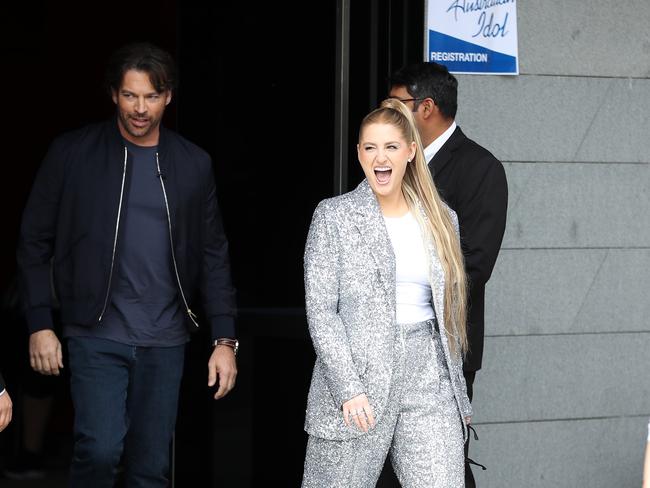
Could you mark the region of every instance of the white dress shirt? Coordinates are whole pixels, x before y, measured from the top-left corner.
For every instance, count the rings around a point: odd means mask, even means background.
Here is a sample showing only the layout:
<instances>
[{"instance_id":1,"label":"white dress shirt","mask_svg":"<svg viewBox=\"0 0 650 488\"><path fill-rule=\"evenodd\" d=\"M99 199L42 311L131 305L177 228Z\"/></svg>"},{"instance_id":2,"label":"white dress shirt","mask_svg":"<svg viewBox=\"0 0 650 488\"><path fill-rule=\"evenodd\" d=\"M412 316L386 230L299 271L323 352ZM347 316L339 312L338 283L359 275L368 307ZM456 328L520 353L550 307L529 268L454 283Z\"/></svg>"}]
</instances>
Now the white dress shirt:
<instances>
[{"instance_id":1,"label":"white dress shirt","mask_svg":"<svg viewBox=\"0 0 650 488\"><path fill-rule=\"evenodd\" d=\"M456 129L457 125L454 120L448 129L444 131L441 135L428 145L424 150L424 155L428 164L440 149L448 140Z\"/></svg>"}]
</instances>

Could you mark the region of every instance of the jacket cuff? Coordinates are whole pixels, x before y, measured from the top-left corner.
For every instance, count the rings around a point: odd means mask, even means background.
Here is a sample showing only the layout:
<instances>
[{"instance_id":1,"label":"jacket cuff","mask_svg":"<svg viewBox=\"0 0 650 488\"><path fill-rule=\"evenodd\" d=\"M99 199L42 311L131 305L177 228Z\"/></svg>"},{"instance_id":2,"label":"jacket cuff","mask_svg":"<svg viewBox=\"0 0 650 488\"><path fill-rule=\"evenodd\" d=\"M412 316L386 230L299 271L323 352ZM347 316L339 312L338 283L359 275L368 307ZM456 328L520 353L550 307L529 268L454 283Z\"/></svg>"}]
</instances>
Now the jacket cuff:
<instances>
[{"instance_id":1,"label":"jacket cuff","mask_svg":"<svg viewBox=\"0 0 650 488\"><path fill-rule=\"evenodd\" d=\"M33 308L25 311L25 316L29 333L31 334L46 329L54 329L54 327L51 308L47 307L41 307L39 308Z\"/></svg>"},{"instance_id":2,"label":"jacket cuff","mask_svg":"<svg viewBox=\"0 0 650 488\"><path fill-rule=\"evenodd\" d=\"M213 341L219 338L236 338L235 324L235 320L233 316L227 315L218 315L220 316L215 316L210 319L212 338Z\"/></svg>"},{"instance_id":3,"label":"jacket cuff","mask_svg":"<svg viewBox=\"0 0 650 488\"><path fill-rule=\"evenodd\" d=\"M467 397L466 396L463 402L463 409L464 411L462 413L463 417L472 417L473 415L473 410L472 406Z\"/></svg>"},{"instance_id":4,"label":"jacket cuff","mask_svg":"<svg viewBox=\"0 0 650 488\"><path fill-rule=\"evenodd\" d=\"M346 384L342 387L337 389L334 394L335 399L339 408L343 408L342 407L344 403L361 394L365 393L365 388L359 379L354 381Z\"/></svg>"}]
</instances>

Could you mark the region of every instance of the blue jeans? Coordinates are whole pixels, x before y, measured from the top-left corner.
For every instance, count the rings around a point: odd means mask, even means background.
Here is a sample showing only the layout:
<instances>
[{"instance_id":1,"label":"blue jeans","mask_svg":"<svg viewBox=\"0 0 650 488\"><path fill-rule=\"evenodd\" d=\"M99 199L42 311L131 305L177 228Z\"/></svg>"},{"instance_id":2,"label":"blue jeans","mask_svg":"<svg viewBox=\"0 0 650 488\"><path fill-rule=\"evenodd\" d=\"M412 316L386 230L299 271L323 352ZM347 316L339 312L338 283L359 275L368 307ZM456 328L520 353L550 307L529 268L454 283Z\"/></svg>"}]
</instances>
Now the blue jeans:
<instances>
[{"instance_id":1,"label":"blue jeans","mask_svg":"<svg viewBox=\"0 0 650 488\"><path fill-rule=\"evenodd\" d=\"M184 361L185 345L170 347L151 347L131 346L104 339L71 336L68 341L71 395L75 413L74 426L74 449L70 477L70 488L112 488L116 477L116 468L123 453L126 487L131 488L167 487L171 441L176 421L179 391Z\"/></svg>"}]
</instances>

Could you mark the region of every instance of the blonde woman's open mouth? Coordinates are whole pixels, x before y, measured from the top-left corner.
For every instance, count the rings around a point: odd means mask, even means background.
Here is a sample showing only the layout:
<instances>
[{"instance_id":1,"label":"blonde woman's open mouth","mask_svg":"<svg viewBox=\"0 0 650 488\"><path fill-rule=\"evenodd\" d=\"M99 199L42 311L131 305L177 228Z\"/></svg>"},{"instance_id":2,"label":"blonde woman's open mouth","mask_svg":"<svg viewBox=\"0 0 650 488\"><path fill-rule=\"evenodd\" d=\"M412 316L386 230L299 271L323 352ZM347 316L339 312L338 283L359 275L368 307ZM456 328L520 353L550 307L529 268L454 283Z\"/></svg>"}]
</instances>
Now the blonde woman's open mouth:
<instances>
[{"instance_id":1,"label":"blonde woman's open mouth","mask_svg":"<svg viewBox=\"0 0 650 488\"><path fill-rule=\"evenodd\" d=\"M392 172L392 167L384 166L374 168L375 177L378 184L385 185L389 183L391 178Z\"/></svg>"}]
</instances>

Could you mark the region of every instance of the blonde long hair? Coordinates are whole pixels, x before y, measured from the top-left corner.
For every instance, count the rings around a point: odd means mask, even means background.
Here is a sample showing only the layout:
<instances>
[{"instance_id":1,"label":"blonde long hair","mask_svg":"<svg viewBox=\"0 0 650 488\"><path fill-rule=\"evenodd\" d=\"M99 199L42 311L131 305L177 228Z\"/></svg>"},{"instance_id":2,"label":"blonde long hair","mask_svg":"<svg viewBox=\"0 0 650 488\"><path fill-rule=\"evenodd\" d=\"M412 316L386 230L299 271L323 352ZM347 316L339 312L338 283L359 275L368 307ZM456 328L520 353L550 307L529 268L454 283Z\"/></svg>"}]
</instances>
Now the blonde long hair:
<instances>
[{"instance_id":1,"label":"blonde long hair","mask_svg":"<svg viewBox=\"0 0 650 488\"><path fill-rule=\"evenodd\" d=\"M360 135L365 126L375 123L389 124L400 130L406 142L416 141L416 151L414 160L408 164L402 181L402 190L410 210L418 220L428 241L433 242L444 273L445 281L444 304L444 324L450 349L453 353L462 354L467 353L468 345L466 325L467 315L467 281L465 272L463 255L452 219L436 189L424 156L423 146L411 111L398 99L387 99L382 102L381 107L368 114L361 123ZM420 205L424 211L424 217L419 209ZM460 352L457 345L460 344Z\"/></svg>"}]
</instances>

